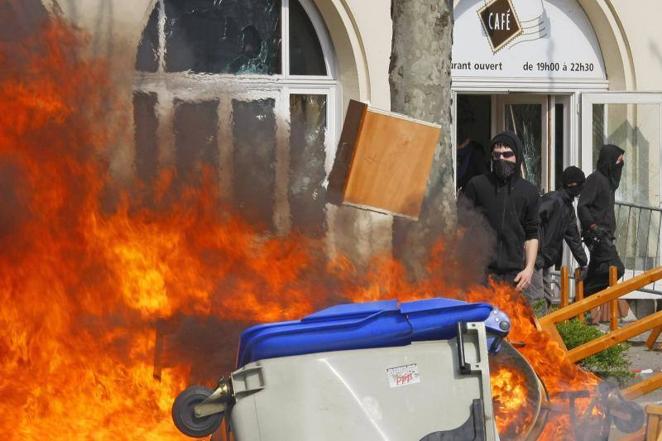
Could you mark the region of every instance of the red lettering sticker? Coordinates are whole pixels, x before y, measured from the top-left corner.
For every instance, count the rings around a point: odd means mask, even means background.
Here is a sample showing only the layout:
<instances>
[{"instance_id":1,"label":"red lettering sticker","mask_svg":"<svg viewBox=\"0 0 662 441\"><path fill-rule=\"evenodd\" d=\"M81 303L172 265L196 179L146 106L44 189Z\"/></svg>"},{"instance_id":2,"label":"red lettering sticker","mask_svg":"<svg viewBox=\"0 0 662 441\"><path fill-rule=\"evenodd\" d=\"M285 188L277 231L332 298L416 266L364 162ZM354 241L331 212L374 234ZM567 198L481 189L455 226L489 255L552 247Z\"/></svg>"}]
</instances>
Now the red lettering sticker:
<instances>
[{"instance_id":1,"label":"red lettering sticker","mask_svg":"<svg viewBox=\"0 0 662 441\"><path fill-rule=\"evenodd\" d=\"M390 388L401 387L422 382L421 381L419 371L416 364L410 364L410 365L394 367L386 370L388 381Z\"/></svg>"}]
</instances>

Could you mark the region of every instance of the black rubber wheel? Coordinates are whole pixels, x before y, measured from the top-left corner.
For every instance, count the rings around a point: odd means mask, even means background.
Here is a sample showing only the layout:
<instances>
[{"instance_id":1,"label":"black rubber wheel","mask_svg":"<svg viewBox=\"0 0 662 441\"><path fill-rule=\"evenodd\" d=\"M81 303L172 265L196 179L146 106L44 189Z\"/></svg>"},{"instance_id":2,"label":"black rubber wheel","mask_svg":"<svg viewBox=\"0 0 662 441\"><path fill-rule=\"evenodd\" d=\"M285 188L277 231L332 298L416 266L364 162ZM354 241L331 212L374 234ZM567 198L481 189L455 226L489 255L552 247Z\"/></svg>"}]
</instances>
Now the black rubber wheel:
<instances>
[{"instance_id":1,"label":"black rubber wheel","mask_svg":"<svg viewBox=\"0 0 662 441\"><path fill-rule=\"evenodd\" d=\"M188 436L200 438L212 435L219 428L224 414L216 414L201 418L196 417L194 411L194 407L206 399L212 394L212 390L199 386L191 386L178 395L173 404L172 411L172 416L175 426L184 434Z\"/></svg>"},{"instance_id":2,"label":"black rubber wheel","mask_svg":"<svg viewBox=\"0 0 662 441\"><path fill-rule=\"evenodd\" d=\"M626 433L633 433L639 430L644 425L645 421L645 414L642 408L638 404L633 402L626 403L626 410L629 415L629 419L626 422L618 418L613 418L614 422L616 426L621 432Z\"/></svg>"}]
</instances>

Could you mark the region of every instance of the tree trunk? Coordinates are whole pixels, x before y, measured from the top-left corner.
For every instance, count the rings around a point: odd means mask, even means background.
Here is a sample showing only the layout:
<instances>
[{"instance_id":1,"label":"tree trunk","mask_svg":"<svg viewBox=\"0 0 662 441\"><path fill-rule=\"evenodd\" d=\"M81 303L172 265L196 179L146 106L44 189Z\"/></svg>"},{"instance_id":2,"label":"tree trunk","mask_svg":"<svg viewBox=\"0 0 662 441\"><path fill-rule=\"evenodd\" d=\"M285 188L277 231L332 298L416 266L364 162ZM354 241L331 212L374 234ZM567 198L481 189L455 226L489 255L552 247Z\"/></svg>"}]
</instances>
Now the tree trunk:
<instances>
[{"instance_id":1,"label":"tree trunk","mask_svg":"<svg viewBox=\"0 0 662 441\"><path fill-rule=\"evenodd\" d=\"M417 279L425 277L425 265L429 249L444 232L454 228L456 219L453 159L451 140L451 76L450 72L453 22L453 11L452 0L392 0L393 37L390 70L391 110L421 120L441 124L442 134L435 156L420 219L416 222L398 218L394 220L393 235L393 254L404 263L412 276Z\"/></svg>"}]
</instances>

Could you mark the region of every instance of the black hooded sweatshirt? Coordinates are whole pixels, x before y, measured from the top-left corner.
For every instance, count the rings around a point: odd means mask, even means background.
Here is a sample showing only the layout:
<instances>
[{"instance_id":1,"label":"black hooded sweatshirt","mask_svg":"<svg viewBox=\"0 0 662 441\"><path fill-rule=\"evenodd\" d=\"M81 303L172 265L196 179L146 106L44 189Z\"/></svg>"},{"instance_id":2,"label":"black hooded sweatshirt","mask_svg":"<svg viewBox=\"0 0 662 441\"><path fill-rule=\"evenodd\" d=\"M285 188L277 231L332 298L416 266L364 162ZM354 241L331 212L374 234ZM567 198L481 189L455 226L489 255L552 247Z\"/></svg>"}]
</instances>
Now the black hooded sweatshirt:
<instances>
[{"instance_id":1,"label":"black hooded sweatshirt","mask_svg":"<svg viewBox=\"0 0 662 441\"><path fill-rule=\"evenodd\" d=\"M496 248L488 268L488 272L498 274L504 274L522 271L526 265L526 258L524 245L526 241L539 238L539 193L537 187L521 177L521 165L523 161L523 148L520 140L515 133L507 131L498 135L492 140L490 152L495 144L500 143L510 146L516 156L517 163L515 174L505 180L501 180L492 172L473 178L467 183L462 194L468 200L484 215L496 234Z\"/></svg>"},{"instance_id":2,"label":"black hooded sweatshirt","mask_svg":"<svg viewBox=\"0 0 662 441\"><path fill-rule=\"evenodd\" d=\"M564 189L545 194L542 198L539 211L541 223L540 227L541 235L537 264L537 268L547 268L561 263L563 252L563 240L567 243L573 255L581 267L587 266L588 260L583 248L573 204L573 197Z\"/></svg>"},{"instance_id":3,"label":"black hooded sweatshirt","mask_svg":"<svg viewBox=\"0 0 662 441\"><path fill-rule=\"evenodd\" d=\"M614 145L604 145L600 151L597 170L588 177L580 197L577 211L584 235L590 234L592 224L601 227L613 236L616 229L615 210L615 192L619 187L622 169L616 165L617 158L624 154L624 150Z\"/></svg>"}]
</instances>

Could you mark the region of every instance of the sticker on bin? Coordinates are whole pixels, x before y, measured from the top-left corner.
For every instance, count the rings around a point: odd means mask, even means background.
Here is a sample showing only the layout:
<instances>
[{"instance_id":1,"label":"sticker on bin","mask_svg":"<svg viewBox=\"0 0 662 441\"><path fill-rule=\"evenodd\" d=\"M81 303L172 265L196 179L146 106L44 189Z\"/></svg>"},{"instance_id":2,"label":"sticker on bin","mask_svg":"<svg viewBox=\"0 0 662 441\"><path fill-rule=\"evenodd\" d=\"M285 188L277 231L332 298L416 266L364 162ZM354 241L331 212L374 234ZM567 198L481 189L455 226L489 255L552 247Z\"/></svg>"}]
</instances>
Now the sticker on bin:
<instances>
[{"instance_id":1,"label":"sticker on bin","mask_svg":"<svg viewBox=\"0 0 662 441\"><path fill-rule=\"evenodd\" d=\"M411 364L409 365L396 367L387 369L387 376L390 388L402 387L421 382L418 368L416 364Z\"/></svg>"}]
</instances>

